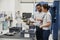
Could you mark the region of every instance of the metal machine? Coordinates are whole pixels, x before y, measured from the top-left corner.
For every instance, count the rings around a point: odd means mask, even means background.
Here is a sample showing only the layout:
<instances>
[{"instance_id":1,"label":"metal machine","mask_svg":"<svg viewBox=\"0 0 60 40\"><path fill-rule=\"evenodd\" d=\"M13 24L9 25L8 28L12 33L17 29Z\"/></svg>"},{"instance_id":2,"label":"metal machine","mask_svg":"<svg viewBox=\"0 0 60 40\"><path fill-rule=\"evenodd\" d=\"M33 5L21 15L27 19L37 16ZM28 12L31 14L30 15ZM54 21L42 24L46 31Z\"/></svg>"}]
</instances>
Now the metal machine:
<instances>
[{"instance_id":1,"label":"metal machine","mask_svg":"<svg viewBox=\"0 0 60 40\"><path fill-rule=\"evenodd\" d=\"M60 4L59 6L60 2L59 0L58 1L54 1L54 5L56 8L56 21L53 28L53 39L56 40L60 40Z\"/></svg>"},{"instance_id":2,"label":"metal machine","mask_svg":"<svg viewBox=\"0 0 60 40\"><path fill-rule=\"evenodd\" d=\"M52 20L53 22L52 23L54 24L52 24L53 36L53 40L58 40L58 37L60 36L58 36L60 33L59 34L60 29L59 25L60 27L60 20L59 22L60 18L59 19L60 15L59 8L60 6L59 5L60 1L54 1L53 6L54 4L54 11L52 12L54 16ZM58 28L59 28L59 29L58 30Z\"/></svg>"}]
</instances>

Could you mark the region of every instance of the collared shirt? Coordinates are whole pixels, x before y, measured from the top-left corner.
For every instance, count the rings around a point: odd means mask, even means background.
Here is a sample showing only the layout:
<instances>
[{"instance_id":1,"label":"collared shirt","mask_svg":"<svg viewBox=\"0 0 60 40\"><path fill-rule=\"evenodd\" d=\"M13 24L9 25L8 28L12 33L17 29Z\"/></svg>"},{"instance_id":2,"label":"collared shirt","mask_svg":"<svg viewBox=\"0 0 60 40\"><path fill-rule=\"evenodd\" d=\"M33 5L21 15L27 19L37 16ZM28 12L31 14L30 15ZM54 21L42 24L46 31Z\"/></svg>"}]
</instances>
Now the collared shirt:
<instances>
[{"instance_id":1,"label":"collared shirt","mask_svg":"<svg viewBox=\"0 0 60 40\"><path fill-rule=\"evenodd\" d=\"M44 13L40 12L41 13L37 12L34 14L34 20L35 18L38 19L43 19ZM37 26L40 26L42 24L41 21L38 21L36 19L34 24Z\"/></svg>"},{"instance_id":2,"label":"collared shirt","mask_svg":"<svg viewBox=\"0 0 60 40\"><path fill-rule=\"evenodd\" d=\"M20 21L21 19L21 15L17 13L15 15L17 21Z\"/></svg>"},{"instance_id":3,"label":"collared shirt","mask_svg":"<svg viewBox=\"0 0 60 40\"><path fill-rule=\"evenodd\" d=\"M43 20L43 25L47 23L47 22L51 22L51 15L49 11L46 13L45 12L45 16ZM50 30L51 26L51 25L48 27L43 27L43 30Z\"/></svg>"}]
</instances>

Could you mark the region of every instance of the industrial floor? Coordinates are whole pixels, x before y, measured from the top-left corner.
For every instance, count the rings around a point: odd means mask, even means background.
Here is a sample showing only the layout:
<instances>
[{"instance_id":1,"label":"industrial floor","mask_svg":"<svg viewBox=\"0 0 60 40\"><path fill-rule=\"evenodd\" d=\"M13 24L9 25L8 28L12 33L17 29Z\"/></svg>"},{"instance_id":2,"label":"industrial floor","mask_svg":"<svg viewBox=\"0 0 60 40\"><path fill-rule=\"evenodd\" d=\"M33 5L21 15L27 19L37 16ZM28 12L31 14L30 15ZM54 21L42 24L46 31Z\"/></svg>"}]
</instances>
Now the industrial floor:
<instances>
[{"instance_id":1,"label":"industrial floor","mask_svg":"<svg viewBox=\"0 0 60 40\"><path fill-rule=\"evenodd\" d=\"M0 38L0 40L33 40L29 38L22 38L18 39L14 38ZM54 40L50 38L49 40ZM36 40L36 39L35 38L35 40Z\"/></svg>"},{"instance_id":2,"label":"industrial floor","mask_svg":"<svg viewBox=\"0 0 60 40\"><path fill-rule=\"evenodd\" d=\"M20 37L20 33L18 33L13 36L8 36L4 35L0 36L0 40L33 40L30 38L22 38Z\"/></svg>"},{"instance_id":3,"label":"industrial floor","mask_svg":"<svg viewBox=\"0 0 60 40\"><path fill-rule=\"evenodd\" d=\"M0 40L32 40L30 39L10 39L6 38L8 39L4 38L1 38Z\"/></svg>"},{"instance_id":4,"label":"industrial floor","mask_svg":"<svg viewBox=\"0 0 60 40\"><path fill-rule=\"evenodd\" d=\"M32 38L22 38L20 37L20 33L18 33L13 36L8 36L4 35L0 36L0 40L32 40ZM53 36L51 35L49 39L49 40L53 40L51 37ZM36 40L36 38L33 39Z\"/></svg>"},{"instance_id":5,"label":"industrial floor","mask_svg":"<svg viewBox=\"0 0 60 40\"><path fill-rule=\"evenodd\" d=\"M31 39L16 39L4 38L0 38L0 40L33 40ZM36 39L35 38L35 40L36 40ZM50 40L50 39L49 38L49 40ZM52 38L52 40L53 40L53 39Z\"/></svg>"}]
</instances>

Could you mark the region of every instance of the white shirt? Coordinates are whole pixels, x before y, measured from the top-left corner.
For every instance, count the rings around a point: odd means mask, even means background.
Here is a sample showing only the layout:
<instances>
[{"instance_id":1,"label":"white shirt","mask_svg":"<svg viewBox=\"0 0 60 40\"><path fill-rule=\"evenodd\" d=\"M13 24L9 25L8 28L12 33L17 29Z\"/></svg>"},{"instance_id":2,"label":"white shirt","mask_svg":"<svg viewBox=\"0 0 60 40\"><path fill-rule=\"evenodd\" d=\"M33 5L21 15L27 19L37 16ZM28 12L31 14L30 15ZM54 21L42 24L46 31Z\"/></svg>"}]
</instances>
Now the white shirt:
<instances>
[{"instance_id":1,"label":"white shirt","mask_svg":"<svg viewBox=\"0 0 60 40\"><path fill-rule=\"evenodd\" d=\"M44 13L40 12L41 13L37 12L34 14L34 20L35 18L38 19L43 19L43 17ZM37 19L34 24L37 26L40 26L41 25L41 21L37 21Z\"/></svg>"},{"instance_id":2,"label":"white shirt","mask_svg":"<svg viewBox=\"0 0 60 40\"><path fill-rule=\"evenodd\" d=\"M14 15L16 16L16 20L19 21L21 20L21 15L17 13Z\"/></svg>"},{"instance_id":3,"label":"white shirt","mask_svg":"<svg viewBox=\"0 0 60 40\"><path fill-rule=\"evenodd\" d=\"M46 13L45 12L45 17L43 19L43 25L47 23L47 22L51 22L51 15L49 11ZM50 30L51 26L51 25L48 27L43 27L43 30Z\"/></svg>"}]
</instances>

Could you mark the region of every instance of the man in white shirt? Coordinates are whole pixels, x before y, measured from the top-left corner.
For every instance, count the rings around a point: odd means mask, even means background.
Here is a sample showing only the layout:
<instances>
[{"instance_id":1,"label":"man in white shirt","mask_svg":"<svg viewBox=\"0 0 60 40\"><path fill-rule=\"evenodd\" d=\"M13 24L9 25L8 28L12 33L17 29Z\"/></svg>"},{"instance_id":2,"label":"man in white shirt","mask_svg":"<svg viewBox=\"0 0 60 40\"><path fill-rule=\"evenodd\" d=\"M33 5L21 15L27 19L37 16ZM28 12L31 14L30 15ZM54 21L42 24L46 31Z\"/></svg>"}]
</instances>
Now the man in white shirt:
<instances>
[{"instance_id":1,"label":"man in white shirt","mask_svg":"<svg viewBox=\"0 0 60 40\"><path fill-rule=\"evenodd\" d=\"M43 34L42 29L39 27L42 23L43 19L43 15L45 15L40 11L42 11L41 8L41 4L37 4L36 7L37 11L34 15L34 17L35 23L32 24L36 26L36 36L37 40L43 40Z\"/></svg>"},{"instance_id":2,"label":"man in white shirt","mask_svg":"<svg viewBox=\"0 0 60 40\"><path fill-rule=\"evenodd\" d=\"M15 19L19 22L21 19L20 11L17 11L15 15Z\"/></svg>"}]
</instances>

